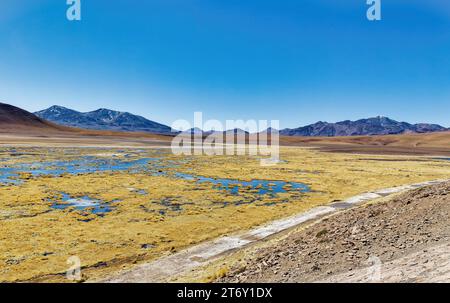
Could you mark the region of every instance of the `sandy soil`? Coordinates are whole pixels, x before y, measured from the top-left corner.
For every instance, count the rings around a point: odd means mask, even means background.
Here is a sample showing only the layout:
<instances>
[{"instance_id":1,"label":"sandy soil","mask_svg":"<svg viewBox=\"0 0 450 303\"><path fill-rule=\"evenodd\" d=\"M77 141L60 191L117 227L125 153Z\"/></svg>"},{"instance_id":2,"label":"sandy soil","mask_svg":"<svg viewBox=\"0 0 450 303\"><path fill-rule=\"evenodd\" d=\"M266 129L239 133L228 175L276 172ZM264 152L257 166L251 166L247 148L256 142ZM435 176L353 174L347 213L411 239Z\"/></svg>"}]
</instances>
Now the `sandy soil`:
<instances>
[{"instance_id":1,"label":"sandy soil","mask_svg":"<svg viewBox=\"0 0 450 303\"><path fill-rule=\"evenodd\" d=\"M417 134L387 135L383 136L325 137L280 137L281 144L285 146L312 146L318 148L323 151L345 153L376 154L407 155L450 155L450 132L437 132L439 133Z\"/></svg>"},{"instance_id":2,"label":"sandy soil","mask_svg":"<svg viewBox=\"0 0 450 303\"><path fill-rule=\"evenodd\" d=\"M337 137L280 137L280 146L288 146L307 147L316 148L322 151L344 153L373 154L398 155L417 155L450 156L450 132L438 132L440 133L375 136ZM44 130L37 128L25 128L17 127L13 129L0 126L0 145L8 145L57 146L101 146L105 147L124 146L138 147L155 146L161 146L170 147L172 136L157 135L146 133L130 133L86 130L66 128L62 130Z\"/></svg>"},{"instance_id":3,"label":"sandy soil","mask_svg":"<svg viewBox=\"0 0 450 303\"><path fill-rule=\"evenodd\" d=\"M86 131L88 134L81 135L77 133L59 133L55 134L47 133L38 135L33 133L6 133L0 130L0 146L31 146L54 147L87 147L106 147L113 148L117 146L124 147L135 147L144 148L149 146L153 147L160 146L170 147L170 137L157 135L133 133L110 133L104 132Z\"/></svg>"},{"instance_id":4,"label":"sandy soil","mask_svg":"<svg viewBox=\"0 0 450 303\"><path fill-rule=\"evenodd\" d=\"M450 218L450 183L439 184L412 191L385 202L349 210L326 219L304 230L300 230L266 247L256 250L241 262L233 267L219 282L315 282L319 281L332 282L450 282L450 227L448 223Z\"/></svg>"}]
</instances>

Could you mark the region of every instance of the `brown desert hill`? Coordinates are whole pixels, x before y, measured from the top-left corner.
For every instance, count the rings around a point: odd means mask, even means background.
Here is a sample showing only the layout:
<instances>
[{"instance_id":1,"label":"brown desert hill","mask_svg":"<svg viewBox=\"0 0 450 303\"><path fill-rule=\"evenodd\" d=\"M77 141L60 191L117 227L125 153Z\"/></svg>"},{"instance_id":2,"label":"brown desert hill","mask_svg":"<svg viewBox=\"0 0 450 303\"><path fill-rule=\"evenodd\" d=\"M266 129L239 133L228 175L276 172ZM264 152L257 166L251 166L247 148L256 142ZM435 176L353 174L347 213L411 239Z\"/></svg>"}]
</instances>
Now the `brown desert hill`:
<instances>
[{"instance_id":1,"label":"brown desert hill","mask_svg":"<svg viewBox=\"0 0 450 303\"><path fill-rule=\"evenodd\" d=\"M17 107L8 104L0 103L0 131L17 131L23 129L29 129L27 130L36 129L52 131L61 131L66 130L63 128L46 121L39 118L33 114Z\"/></svg>"}]
</instances>

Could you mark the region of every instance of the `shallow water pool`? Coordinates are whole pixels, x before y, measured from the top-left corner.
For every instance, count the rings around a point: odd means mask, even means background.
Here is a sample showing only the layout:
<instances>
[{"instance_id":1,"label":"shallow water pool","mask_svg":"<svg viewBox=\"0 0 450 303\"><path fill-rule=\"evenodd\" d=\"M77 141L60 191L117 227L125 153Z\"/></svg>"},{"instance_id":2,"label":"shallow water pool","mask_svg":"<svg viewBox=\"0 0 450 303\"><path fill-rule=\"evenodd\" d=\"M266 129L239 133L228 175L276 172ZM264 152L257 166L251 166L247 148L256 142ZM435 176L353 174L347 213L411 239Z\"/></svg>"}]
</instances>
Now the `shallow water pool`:
<instances>
[{"instance_id":1,"label":"shallow water pool","mask_svg":"<svg viewBox=\"0 0 450 303\"><path fill-rule=\"evenodd\" d=\"M0 183L5 185L14 184L20 184L22 181L18 179L20 173L28 173L34 176L44 176L49 175L54 176L58 176L65 173L72 174L81 174L111 171L128 171L135 173L145 170L148 164L159 159L155 158L145 158L134 160L101 159L95 157L87 156L78 160L66 161L40 162L30 163L26 163L9 166L0 167Z\"/></svg>"},{"instance_id":2,"label":"shallow water pool","mask_svg":"<svg viewBox=\"0 0 450 303\"><path fill-rule=\"evenodd\" d=\"M279 193L294 192L294 191L303 192L309 192L310 188L306 184L294 182L260 180L242 181L235 179L218 179L206 177L190 175L191 174L176 173L176 177L187 180L195 181L200 184L205 183L209 183L213 184L213 188L220 190L225 190L233 194L238 195L242 189L256 191L255 193L259 195L266 195L266 194L274 196Z\"/></svg>"}]
</instances>

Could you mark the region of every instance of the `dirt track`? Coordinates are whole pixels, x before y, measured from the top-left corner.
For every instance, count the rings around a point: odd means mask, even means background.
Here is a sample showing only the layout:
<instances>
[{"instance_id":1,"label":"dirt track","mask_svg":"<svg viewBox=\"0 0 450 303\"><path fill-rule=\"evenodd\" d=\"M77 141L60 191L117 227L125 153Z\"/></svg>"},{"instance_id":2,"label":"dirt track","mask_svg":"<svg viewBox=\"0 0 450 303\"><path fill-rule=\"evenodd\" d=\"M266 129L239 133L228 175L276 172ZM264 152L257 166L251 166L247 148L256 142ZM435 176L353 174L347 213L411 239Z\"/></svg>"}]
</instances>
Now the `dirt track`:
<instances>
[{"instance_id":1,"label":"dirt track","mask_svg":"<svg viewBox=\"0 0 450 303\"><path fill-rule=\"evenodd\" d=\"M239 265L235 266L220 282L314 282L318 281L339 282L450 282L450 182L415 190L401 195L389 201L349 210L331 217L304 230L295 232L269 246L256 251Z\"/></svg>"}]
</instances>

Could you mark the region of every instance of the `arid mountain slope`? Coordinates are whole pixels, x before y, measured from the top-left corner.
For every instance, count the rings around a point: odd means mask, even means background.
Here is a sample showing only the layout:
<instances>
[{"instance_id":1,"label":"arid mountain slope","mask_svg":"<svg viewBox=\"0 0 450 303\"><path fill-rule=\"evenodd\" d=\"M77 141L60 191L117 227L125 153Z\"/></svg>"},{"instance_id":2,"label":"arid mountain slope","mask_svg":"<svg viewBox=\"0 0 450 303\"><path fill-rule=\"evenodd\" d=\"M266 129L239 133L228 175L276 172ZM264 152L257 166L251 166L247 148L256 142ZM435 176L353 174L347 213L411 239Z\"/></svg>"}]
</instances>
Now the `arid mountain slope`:
<instances>
[{"instance_id":1,"label":"arid mountain slope","mask_svg":"<svg viewBox=\"0 0 450 303\"><path fill-rule=\"evenodd\" d=\"M76 128L58 125L43 119L27 111L12 105L0 103L0 133L11 137L17 136L21 138L25 135L31 138L35 137L40 138L59 138L64 137L79 138L81 141L84 138L99 137L97 138L107 137L108 139L115 138L118 140L127 140L127 138L134 140L137 138L145 140L146 139L156 139L164 141L170 141L171 136L163 136L154 134L134 132L106 131L100 131Z\"/></svg>"},{"instance_id":2,"label":"arid mountain slope","mask_svg":"<svg viewBox=\"0 0 450 303\"><path fill-rule=\"evenodd\" d=\"M15 130L24 128L25 129L34 129L36 128L49 130L62 130L57 126L52 124L38 117L33 114L14 106L2 103L0 103L0 130Z\"/></svg>"},{"instance_id":3,"label":"arid mountain slope","mask_svg":"<svg viewBox=\"0 0 450 303\"><path fill-rule=\"evenodd\" d=\"M450 183L444 183L407 192L387 201L368 205L346 211L330 217L308 228L295 231L267 247L255 250L245 261L235 266L220 282L311 282L318 281L341 282L424 282L428 281L443 282L450 282L450 264L447 259L450 254L450 225Z\"/></svg>"}]
</instances>

